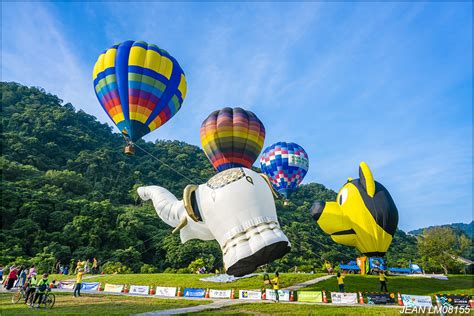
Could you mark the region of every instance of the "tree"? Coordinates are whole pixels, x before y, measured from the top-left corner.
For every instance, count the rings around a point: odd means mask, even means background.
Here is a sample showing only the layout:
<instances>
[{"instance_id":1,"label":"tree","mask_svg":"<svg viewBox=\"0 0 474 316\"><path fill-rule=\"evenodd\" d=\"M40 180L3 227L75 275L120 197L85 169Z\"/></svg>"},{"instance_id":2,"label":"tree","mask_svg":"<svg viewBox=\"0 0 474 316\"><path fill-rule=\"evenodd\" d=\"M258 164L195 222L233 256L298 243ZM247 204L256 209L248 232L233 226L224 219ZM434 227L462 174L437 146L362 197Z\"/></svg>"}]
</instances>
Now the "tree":
<instances>
[{"instance_id":1,"label":"tree","mask_svg":"<svg viewBox=\"0 0 474 316\"><path fill-rule=\"evenodd\" d=\"M136 186L153 184L165 187L179 198L190 181L178 176L172 169L177 170L200 185L216 173L201 149L180 141L158 140L153 143L140 140L136 144L169 165L171 169L139 150L132 157L122 154L123 137L93 117L39 88L26 87L19 84L2 82L0 88L2 99L2 114L0 118L0 145L2 149L0 168L2 175L0 213L2 228L0 232L0 265L17 262L49 261L48 266L56 259L64 263L72 261L70 271L74 271L76 261L97 258L113 271L138 271L144 266L143 271L187 268L196 259L201 258L209 269L223 267L221 250L216 241L192 241L182 244L178 235L171 235L172 228L160 220L150 203L142 203L136 194ZM267 267L272 270L287 271L297 266L301 271L321 266L324 259L335 262L354 260L358 254L353 248L337 244L321 231L309 214L309 210L314 200L335 200L337 193L315 182L301 186L289 196L290 203L285 207L280 199L276 201L278 217L283 230L293 245L291 252ZM391 261L404 263L416 256L416 240L398 230L387 256Z\"/></svg>"},{"instance_id":2,"label":"tree","mask_svg":"<svg viewBox=\"0 0 474 316\"><path fill-rule=\"evenodd\" d=\"M463 251L467 245L465 240L457 236L451 227L436 227L431 229L426 229L421 237L419 238L418 245L419 254L422 260L425 270L430 270L434 272L439 271L441 268L445 275L449 272L459 272L460 266L457 260L456 260Z\"/></svg>"}]
</instances>

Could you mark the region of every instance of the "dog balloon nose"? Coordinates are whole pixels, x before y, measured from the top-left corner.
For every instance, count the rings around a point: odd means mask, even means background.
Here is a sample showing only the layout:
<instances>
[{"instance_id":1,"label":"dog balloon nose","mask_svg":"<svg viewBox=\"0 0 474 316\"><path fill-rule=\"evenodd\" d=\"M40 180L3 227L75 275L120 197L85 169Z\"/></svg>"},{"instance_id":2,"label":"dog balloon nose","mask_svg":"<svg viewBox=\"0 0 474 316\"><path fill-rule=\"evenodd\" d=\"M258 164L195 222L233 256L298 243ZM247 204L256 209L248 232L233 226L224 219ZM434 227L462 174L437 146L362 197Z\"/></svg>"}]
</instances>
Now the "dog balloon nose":
<instances>
[{"instance_id":1,"label":"dog balloon nose","mask_svg":"<svg viewBox=\"0 0 474 316\"><path fill-rule=\"evenodd\" d=\"M310 213L314 220L317 221L320 217L323 211L325 206L325 202L323 201L317 201L315 202L314 202L310 210Z\"/></svg>"}]
</instances>

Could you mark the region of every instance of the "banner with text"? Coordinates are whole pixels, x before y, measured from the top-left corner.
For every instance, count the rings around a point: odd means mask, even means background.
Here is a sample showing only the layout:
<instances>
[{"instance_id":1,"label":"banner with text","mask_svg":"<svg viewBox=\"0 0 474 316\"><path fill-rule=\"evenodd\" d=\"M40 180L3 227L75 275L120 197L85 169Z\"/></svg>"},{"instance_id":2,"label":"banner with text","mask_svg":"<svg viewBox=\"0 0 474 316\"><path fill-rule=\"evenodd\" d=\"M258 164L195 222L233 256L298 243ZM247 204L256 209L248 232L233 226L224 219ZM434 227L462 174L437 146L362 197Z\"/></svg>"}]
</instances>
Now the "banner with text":
<instances>
[{"instance_id":1,"label":"banner with text","mask_svg":"<svg viewBox=\"0 0 474 316\"><path fill-rule=\"evenodd\" d=\"M118 293L122 292L124 285L110 284L105 284L104 291L105 292L109 292Z\"/></svg>"},{"instance_id":2,"label":"banner with text","mask_svg":"<svg viewBox=\"0 0 474 316\"><path fill-rule=\"evenodd\" d=\"M149 286L137 285L131 285L129 291L130 294L144 295L148 295L149 293Z\"/></svg>"},{"instance_id":3,"label":"banner with text","mask_svg":"<svg viewBox=\"0 0 474 316\"><path fill-rule=\"evenodd\" d=\"M439 294L437 295L439 303L443 306L470 306L469 301L471 297L470 295L455 295Z\"/></svg>"},{"instance_id":4,"label":"banner with text","mask_svg":"<svg viewBox=\"0 0 474 316\"><path fill-rule=\"evenodd\" d=\"M432 305L432 300L430 296L422 296L410 295L402 294L401 297L402 297L403 305L409 307L431 307Z\"/></svg>"},{"instance_id":5,"label":"banner with text","mask_svg":"<svg viewBox=\"0 0 474 316\"><path fill-rule=\"evenodd\" d=\"M261 300L261 293L260 291L250 290L239 290L239 299L246 300Z\"/></svg>"},{"instance_id":6,"label":"banner with text","mask_svg":"<svg viewBox=\"0 0 474 316\"><path fill-rule=\"evenodd\" d=\"M66 289L73 290L75 286L75 282L73 281L60 281L58 287L58 288L62 289Z\"/></svg>"},{"instance_id":7,"label":"banner with text","mask_svg":"<svg viewBox=\"0 0 474 316\"><path fill-rule=\"evenodd\" d=\"M289 301L290 295L289 291L287 290L278 290L279 297L279 301ZM266 300L276 300L276 295L275 290L270 289L266 289Z\"/></svg>"},{"instance_id":8,"label":"banner with text","mask_svg":"<svg viewBox=\"0 0 474 316\"><path fill-rule=\"evenodd\" d=\"M82 282L81 291L98 291L100 282Z\"/></svg>"},{"instance_id":9,"label":"banner with text","mask_svg":"<svg viewBox=\"0 0 474 316\"><path fill-rule=\"evenodd\" d=\"M206 290L201 288L185 288L184 291L184 297L192 297L201 298L205 296L205 294Z\"/></svg>"},{"instance_id":10,"label":"banner with text","mask_svg":"<svg viewBox=\"0 0 474 316\"><path fill-rule=\"evenodd\" d=\"M176 287L161 287L157 286L155 295L160 296L172 297L176 296L176 291L177 291Z\"/></svg>"},{"instance_id":11,"label":"banner with text","mask_svg":"<svg viewBox=\"0 0 474 316\"><path fill-rule=\"evenodd\" d=\"M297 301L304 302L316 302L321 303L322 301L322 292L320 291L298 291L297 294Z\"/></svg>"},{"instance_id":12,"label":"banner with text","mask_svg":"<svg viewBox=\"0 0 474 316\"><path fill-rule=\"evenodd\" d=\"M331 297L332 303L337 304L357 304L357 293L347 293L335 292L331 292Z\"/></svg>"},{"instance_id":13,"label":"banner with text","mask_svg":"<svg viewBox=\"0 0 474 316\"><path fill-rule=\"evenodd\" d=\"M230 298L231 294L231 290L218 290L210 289L209 293L209 297L212 298Z\"/></svg>"},{"instance_id":14,"label":"banner with text","mask_svg":"<svg viewBox=\"0 0 474 316\"><path fill-rule=\"evenodd\" d=\"M367 296L367 300L368 304L376 304L381 305L390 304L394 304L395 302L394 298L395 298L393 293L368 293Z\"/></svg>"}]
</instances>

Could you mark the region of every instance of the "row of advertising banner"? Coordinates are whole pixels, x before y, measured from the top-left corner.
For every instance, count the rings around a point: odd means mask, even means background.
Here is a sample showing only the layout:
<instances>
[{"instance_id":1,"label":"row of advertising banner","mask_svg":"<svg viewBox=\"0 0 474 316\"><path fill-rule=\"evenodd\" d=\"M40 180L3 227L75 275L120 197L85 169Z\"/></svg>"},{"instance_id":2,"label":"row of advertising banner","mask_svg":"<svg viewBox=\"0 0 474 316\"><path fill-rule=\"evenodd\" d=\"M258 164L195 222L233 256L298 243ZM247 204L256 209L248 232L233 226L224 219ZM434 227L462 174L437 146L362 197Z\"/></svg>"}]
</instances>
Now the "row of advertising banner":
<instances>
[{"instance_id":1,"label":"row of advertising banner","mask_svg":"<svg viewBox=\"0 0 474 316\"><path fill-rule=\"evenodd\" d=\"M98 282L82 282L81 291L86 291L84 292L91 291L98 291L100 283ZM75 287L75 282L71 281L63 281L59 282L58 288L65 289L73 290Z\"/></svg>"},{"instance_id":2,"label":"row of advertising banner","mask_svg":"<svg viewBox=\"0 0 474 316\"><path fill-rule=\"evenodd\" d=\"M321 291L298 291L293 293L287 290L279 290L278 292L280 301L297 301L302 302L317 303L330 302L334 304L366 304L383 305L396 304L411 307L429 307L433 306L432 296L426 296L402 294L398 294L398 298L394 293L365 293L365 295L353 293L330 292L328 296ZM234 290L222 290L198 288L184 288L183 293L178 293L178 287L165 287L157 286L154 290L153 295L158 296L170 297L181 296L195 298L202 298L207 297L217 299L229 299L234 298ZM466 295L436 294L436 305L445 306L470 306L472 303L470 295ZM243 300L276 300L275 290L266 289L263 293L259 290L238 290L238 299ZM128 289L128 293L138 295L150 295L151 287L142 285L131 285ZM125 285L111 284L106 283L103 289L104 292L115 293L119 293L124 292ZM80 290L86 292L99 291L100 282L83 282ZM60 281L58 287L62 289L73 290L75 286L75 282L71 281Z\"/></svg>"},{"instance_id":3,"label":"row of advertising banner","mask_svg":"<svg viewBox=\"0 0 474 316\"><path fill-rule=\"evenodd\" d=\"M437 303L442 306L469 306L469 304L472 304L470 295L454 295L448 294L450 295L441 294L437 294L436 297Z\"/></svg>"}]
</instances>

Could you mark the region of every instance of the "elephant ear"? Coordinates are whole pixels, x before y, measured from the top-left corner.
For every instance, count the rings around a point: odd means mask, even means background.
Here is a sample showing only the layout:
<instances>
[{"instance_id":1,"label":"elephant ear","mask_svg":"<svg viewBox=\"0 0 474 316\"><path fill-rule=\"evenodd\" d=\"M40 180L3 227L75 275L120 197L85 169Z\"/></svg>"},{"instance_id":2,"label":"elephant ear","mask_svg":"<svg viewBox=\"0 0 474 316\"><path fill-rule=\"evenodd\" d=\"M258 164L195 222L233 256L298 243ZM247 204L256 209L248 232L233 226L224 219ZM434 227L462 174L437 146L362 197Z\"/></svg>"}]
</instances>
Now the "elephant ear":
<instances>
[{"instance_id":1,"label":"elephant ear","mask_svg":"<svg viewBox=\"0 0 474 316\"><path fill-rule=\"evenodd\" d=\"M371 198L373 198L375 193L375 182L371 171L369 167L365 162L361 162L359 166L359 173L360 181L367 193Z\"/></svg>"}]
</instances>

